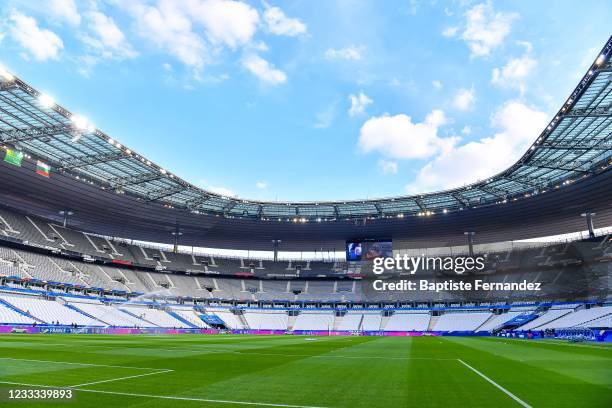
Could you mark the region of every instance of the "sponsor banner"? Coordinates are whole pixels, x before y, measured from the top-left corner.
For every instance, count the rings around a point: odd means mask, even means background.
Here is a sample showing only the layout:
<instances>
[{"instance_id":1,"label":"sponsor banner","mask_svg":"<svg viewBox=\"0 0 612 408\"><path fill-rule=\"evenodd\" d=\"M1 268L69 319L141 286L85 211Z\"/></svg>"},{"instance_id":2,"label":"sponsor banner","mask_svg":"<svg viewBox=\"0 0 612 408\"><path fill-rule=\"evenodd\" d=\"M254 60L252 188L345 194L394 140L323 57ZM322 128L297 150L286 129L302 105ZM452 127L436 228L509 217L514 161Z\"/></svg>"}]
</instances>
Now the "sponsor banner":
<instances>
[{"instance_id":1,"label":"sponsor banner","mask_svg":"<svg viewBox=\"0 0 612 408\"><path fill-rule=\"evenodd\" d=\"M27 334L70 334L160 334L217 334L221 331L210 329L178 329L156 328L130 328L108 327L89 327L73 328L69 326L55 326L39 325L35 326L29 325L0 325L0 334L4 334L11 333L18 334L22 333Z\"/></svg>"},{"instance_id":2,"label":"sponsor banner","mask_svg":"<svg viewBox=\"0 0 612 408\"><path fill-rule=\"evenodd\" d=\"M14 149L8 149L7 147L4 159L5 162L21 167L23 158L24 156L23 152L12 150Z\"/></svg>"},{"instance_id":3,"label":"sponsor banner","mask_svg":"<svg viewBox=\"0 0 612 408\"><path fill-rule=\"evenodd\" d=\"M125 265L132 265L132 262L130 261L117 259L113 259L112 261L111 259L111 263Z\"/></svg>"}]
</instances>

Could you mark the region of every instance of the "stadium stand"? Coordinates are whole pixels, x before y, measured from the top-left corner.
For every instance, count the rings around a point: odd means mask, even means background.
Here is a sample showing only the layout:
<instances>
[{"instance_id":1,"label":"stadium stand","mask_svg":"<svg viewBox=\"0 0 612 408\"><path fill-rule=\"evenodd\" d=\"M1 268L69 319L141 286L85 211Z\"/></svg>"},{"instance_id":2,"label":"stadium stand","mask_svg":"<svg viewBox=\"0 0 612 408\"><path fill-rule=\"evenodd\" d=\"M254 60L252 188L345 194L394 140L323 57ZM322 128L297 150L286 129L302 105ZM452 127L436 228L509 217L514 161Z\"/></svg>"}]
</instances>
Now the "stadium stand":
<instances>
[{"instance_id":1,"label":"stadium stand","mask_svg":"<svg viewBox=\"0 0 612 408\"><path fill-rule=\"evenodd\" d=\"M191 307L187 306L170 306L170 311L168 312L176 314L176 317L185 321L190 325L194 327L203 328L207 328L209 327L200 317L198 312Z\"/></svg>"},{"instance_id":2,"label":"stadium stand","mask_svg":"<svg viewBox=\"0 0 612 408\"><path fill-rule=\"evenodd\" d=\"M430 322L430 316L429 312L412 312L408 313L404 312L395 312L389 319L385 327L385 331L426 331Z\"/></svg>"},{"instance_id":3,"label":"stadium stand","mask_svg":"<svg viewBox=\"0 0 612 408\"><path fill-rule=\"evenodd\" d=\"M524 313L520 311L511 311L497 315L493 315L480 326L473 330L478 331L483 331L488 332L493 331L501 327L507 322L520 315Z\"/></svg>"},{"instance_id":4,"label":"stadium stand","mask_svg":"<svg viewBox=\"0 0 612 408\"><path fill-rule=\"evenodd\" d=\"M5 324L31 324L37 321L36 320L19 310L13 307L9 304L2 301L2 297L0 297L0 323Z\"/></svg>"},{"instance_id":5,"label":"stadium stand","mask_svg":"<svg viewBox=\"0 0 612 408\"><path fill-rule=\"evenodd\" d=\"M600 307L595 307L587 309L580 305L575 311L538 327L539 330L554 329L567 328L587 325L591 322L598 319L607 317L612 314L612 306Z\"/></svg>"},{"instance_id":6,"label":"stadium stand","mask_svg":"<svg viewBox=\"0 0 612 408\"><path fill-rule=\"evenodd\" d=\"M86 314L91 316L108 326L119 327L148 327L153 325L135 316L122 312L118 307L105 304L93 299L89 300L81 299L75 300L69 300L67 303Z\"/></svg>"},{"instance_id":7,"label":"stadium stand","mask_svg":"<svg viewBox=\"0 0 612 408\"><path fill-rule=\"evenodd\" d=\"M133 306L120 305L118 310L120 310L149 323L153 326L173 328L188 328L192 326L174 317L170 314L162 310L145 307Z\"/></svg>"},{"instance_id":8,"label":"stadium stand","mask_svg":"<svg viewBox=\"0 0 612 408\"><path fill-rule=\"evenodd\" d=\"M333 322L334 316L331 312L319 311L318 312L312 311L308 311L299 314L296 320L292 330L322 330L320 331L331 330L333 327Z\"/></svg>"},{"instance_id":9,"label":"stadium stand","mask_svg":"<svg viewBox=\"0 0 612 408\"><path fill-rule=\"evenodd\" d=\"M474 331L478 328L493 315L489 312L453 312L449 313L445 313L438 317L438 318L433 326L433 331Z\"/></svg>"},{"instance_id":10,"label":"stadium stand","mask_svg":"<svg viewBox=\"0 0 612 408\"><path fill-rule=\"evenodd\" d=\"M566 315L572 312L577 305L573 304L571 305L562 305L554 306L540 315L534 320L526 324L522 328L525 330L541 329L544 326L550 322L554 321L561 318Z\"/></svg>"},{"instance_id":11,"label":"stadium stand","mask_svg":"<svg viewBox=\"0 0 612 408\"><path fill-rule=\"evenodd\" d=\"M287 330L288 324L288 316L286 312L278 311L253 311L247 310L244 315L248 324L249 328L257 330Z\"/></svg>"},{"instance_id":12,"label":"stadium stand","mask_svg":"<svg viewBox=\"0 0 612 408\"><path fill-rule=\"evenodd\" d=\"M96 326L101 325L100 322L67 307L56 301L32 297L13 295L6 295L2 294L1 298L5 304L11 305L15 308L33 317L37 320L44 323L53 324L70 325L75 324L83 326Z\"/></svg>"}]
</instances>

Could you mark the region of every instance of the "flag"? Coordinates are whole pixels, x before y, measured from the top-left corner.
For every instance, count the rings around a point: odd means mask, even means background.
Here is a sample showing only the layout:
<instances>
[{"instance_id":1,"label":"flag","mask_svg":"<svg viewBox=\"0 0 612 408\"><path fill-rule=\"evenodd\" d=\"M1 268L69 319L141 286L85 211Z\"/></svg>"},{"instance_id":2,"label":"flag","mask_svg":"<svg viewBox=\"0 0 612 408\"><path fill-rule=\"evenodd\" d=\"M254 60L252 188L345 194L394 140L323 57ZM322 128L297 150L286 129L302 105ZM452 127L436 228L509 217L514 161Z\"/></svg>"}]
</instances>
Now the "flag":
<instances>
[{"instance_id":1,"label":"flag","mask_svg":"<svg viewBox=\"0 0 612 408\"><path fill-rule=\"evenodd\" d=\"M21 166L24 154L22 154L24 153L19 151L15 151L11 149L6 149L6 153L4 159L4 161L14 165L17 166Z\"/></svg>"},{"instance_id":2,"label":"flag","mask_svg":"<svg viewBox=\"0 0 612 408\"><path fill-rule=\"evenodd\" d=\"M50 167L49 165L39 160L37 162L36 173L40 175L45 177L49 177Z\"/></svg>"}]
</instances>

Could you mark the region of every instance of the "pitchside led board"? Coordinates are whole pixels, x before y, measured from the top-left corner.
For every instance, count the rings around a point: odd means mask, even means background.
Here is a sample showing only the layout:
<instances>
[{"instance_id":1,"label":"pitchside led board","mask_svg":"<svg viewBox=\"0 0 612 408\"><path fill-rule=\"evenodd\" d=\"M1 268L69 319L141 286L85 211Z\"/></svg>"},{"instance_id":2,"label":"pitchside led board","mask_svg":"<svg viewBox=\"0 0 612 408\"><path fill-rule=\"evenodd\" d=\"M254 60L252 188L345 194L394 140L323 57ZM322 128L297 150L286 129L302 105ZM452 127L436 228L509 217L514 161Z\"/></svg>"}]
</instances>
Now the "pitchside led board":
<instances>
[{"instance_id":1,"label":"pitchside led board","mask_svg":"<svg viewBox=\"0 0 612 408\"><path fill-rule=\"evenodd\" d=\"M392 240L388 239L380 240L369 239L367 240L352 240L346 242L346 257L347 261L370 261L379 257L393 257L393 251Z\"/></svg>"}]
</instances>

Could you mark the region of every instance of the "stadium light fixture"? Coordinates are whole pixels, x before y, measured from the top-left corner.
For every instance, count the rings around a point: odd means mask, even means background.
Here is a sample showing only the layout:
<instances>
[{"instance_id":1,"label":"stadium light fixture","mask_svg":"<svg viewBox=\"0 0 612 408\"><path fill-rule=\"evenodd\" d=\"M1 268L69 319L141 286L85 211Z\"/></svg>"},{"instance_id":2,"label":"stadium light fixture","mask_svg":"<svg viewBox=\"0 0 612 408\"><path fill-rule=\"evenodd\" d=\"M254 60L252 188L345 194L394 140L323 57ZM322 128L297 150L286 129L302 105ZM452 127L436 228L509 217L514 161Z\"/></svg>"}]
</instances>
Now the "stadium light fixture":
<instances>
[{"instance_id":1,"label":"stadium light fixture","mask_svg":"<svg viewBox=\"0 0 612 408\"><path fill-rule=\"evenodd\" d=\"M55 106L55 102L53 98L50 96L46 94L41 94L38 96L38 100L41 105L46 108L51 108Z\"/></svg>"},{"instance_id":2,"label":"stadium light fixture","mask_svg":"<svg viewBox=\"0 0 612 408\"><path fill-rule=\"evenodd\" d=\"M90 125L88 121L85 117L78 115L72 115L71 120L75 126L76 127L81 130L86 130Z\"/></svg>"},{"instance_id":3,"label":"stadium light fixture","mask_svg":"<svg viewBox=\"0 0 612 408\"><path fill-rule=\"evenodd\" d=\"M595 65L600 65L604 62L605 58L605 55L603 54L601 54L597 59L595 63L597 64Z\"/></svg>"},{"instance_id":4,"label":"stadium light fixture","mask_svg":"<svg viewBox=\"0 0 612 408\"><path fill-rule=\"evenodd\" d=\"M5 69L1 67L0 68L0 77L2 77L4 81L9 82L13 81L15 78L12 74Z\"/></svg>"}]
</instances>

